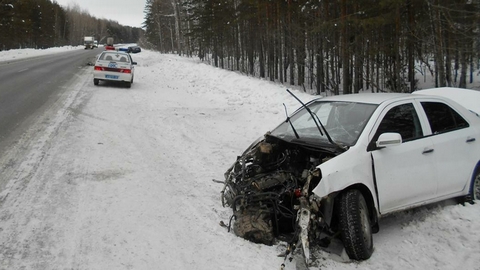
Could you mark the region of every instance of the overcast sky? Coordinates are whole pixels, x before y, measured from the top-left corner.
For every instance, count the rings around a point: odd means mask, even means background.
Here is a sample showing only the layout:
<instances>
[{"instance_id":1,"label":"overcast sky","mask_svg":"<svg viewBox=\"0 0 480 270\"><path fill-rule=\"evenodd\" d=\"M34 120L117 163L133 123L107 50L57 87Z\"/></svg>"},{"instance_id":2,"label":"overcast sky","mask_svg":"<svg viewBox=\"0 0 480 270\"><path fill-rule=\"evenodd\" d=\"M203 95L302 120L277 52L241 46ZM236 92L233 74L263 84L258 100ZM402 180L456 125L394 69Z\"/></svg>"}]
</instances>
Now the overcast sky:
<instances>
[{"instance_id":1,"label":"overcast sky","mask_svg":"<svg viewBox=\"0 0 480 270\"><path fill-rule=\"evenodd\" d=\"M105 19L117 21L120 24L135 27L141 27L144 20L144 16L145 0L56 0L56 2L62 6L69 6L74 4L78 4L82 10L88 11L89 14L100 19L104 18Z\"/></svg>"}]
</instances>

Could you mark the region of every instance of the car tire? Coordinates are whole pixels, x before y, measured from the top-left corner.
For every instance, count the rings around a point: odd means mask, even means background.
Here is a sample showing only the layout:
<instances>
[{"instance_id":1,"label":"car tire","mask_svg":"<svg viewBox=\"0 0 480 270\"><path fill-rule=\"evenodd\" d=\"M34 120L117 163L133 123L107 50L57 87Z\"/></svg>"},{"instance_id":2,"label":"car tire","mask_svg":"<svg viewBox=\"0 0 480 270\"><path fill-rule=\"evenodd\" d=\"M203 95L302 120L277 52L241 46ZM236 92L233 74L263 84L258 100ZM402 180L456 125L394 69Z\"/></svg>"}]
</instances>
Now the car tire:
<instances>
[{"instance_id":1,"label":"car tire","mask_svg":"<svg viewBox=\"0 0 480 270\"><path fill-rule=\"evenodd\" d=\"M373 250L373 242L371 221L368 206L360 190L352 189L341 194L338 203L338 214L339 227L343 244L344 244L345 250L349 257L354 260L365 260L371 257Z\"/></svg>"},{"instance_id":2,"label":"car tire","mask_svg":"<svg viewBox=\"0 0 480 270\"><path fill-rule=\"evenodd\" d=\"M93 82L94 80L94 85L99 85L99 79L94 79Z\"/></svg>"},{"instance_id":3,"label":"car tire","mask_svg":"<svg viewBox=\"0 0 480 270\"><path fill-rule=\"evenodd\" d=\"M131 84L133 83L130 82L126 82L126 86L127 88L131 88Z\"/></svg>"},{"instance_id":4,"label":"car tire","mask_svg":"<svg viewBox=\"0 0 480 270\"><path fill-rule=\"evenodd\" d=\"M480 171L478 172L477 172L475 176L472 180L470 187L470 191L469 193L468 200L470 203L474 203L476 200L480 200Z\"/></svg>"}]
</instances>

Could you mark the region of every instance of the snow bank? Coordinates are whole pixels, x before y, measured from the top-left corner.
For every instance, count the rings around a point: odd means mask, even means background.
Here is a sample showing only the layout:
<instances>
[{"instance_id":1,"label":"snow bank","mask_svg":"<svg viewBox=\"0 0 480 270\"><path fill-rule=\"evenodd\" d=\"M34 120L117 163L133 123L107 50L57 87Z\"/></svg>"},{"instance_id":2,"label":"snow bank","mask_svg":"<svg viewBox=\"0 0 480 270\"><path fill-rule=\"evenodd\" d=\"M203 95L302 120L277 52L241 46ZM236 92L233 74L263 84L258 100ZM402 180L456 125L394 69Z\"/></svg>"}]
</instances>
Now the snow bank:
<instances>
[{"instance_id":1,"label":"snow bank","mask_svg":"<svg viewBox=\"0 0 480 270\"><path fill-rule=\"evenodd\" d=\"M61 53L72 50L84 49L84 46L65 46L61 47L57 47L45 49L34 49L30 48L26 49L14 49L10 50L0 51L0 62L13 60L17 60L27 58L46 55L51 54L57 53Z\"/></svg>"}]
</instances>

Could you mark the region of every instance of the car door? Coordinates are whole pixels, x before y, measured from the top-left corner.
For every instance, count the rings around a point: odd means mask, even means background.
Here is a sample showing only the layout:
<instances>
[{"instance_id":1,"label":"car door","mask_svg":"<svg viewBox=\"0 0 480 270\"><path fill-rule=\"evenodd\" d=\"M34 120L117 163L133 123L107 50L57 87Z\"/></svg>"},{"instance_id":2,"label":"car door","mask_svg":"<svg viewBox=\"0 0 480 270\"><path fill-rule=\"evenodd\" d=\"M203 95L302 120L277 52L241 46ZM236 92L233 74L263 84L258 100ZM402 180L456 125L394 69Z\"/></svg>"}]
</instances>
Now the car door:
<instances>
[{"instance_id":1,"label":"car door","mask_svg":"<svg viewBox=\"0 0 480 270\"><path fill-rule=\"evenodd\" d=\"M132 76L134 75L135 65L133 59L129 54L128 56L130 61L130 65Z\"/></svg>"},{"instance_id":2,"label":"car door","mask_svg":"<svg viewBox=\"0 0 480 270\"><path fill-rule=\"evenodd\" d=\"M425 121L420 119L417 112L419 105L411 101L404 101L389 105L384 109L371 134L371 143L375 143L378 138L382 133L391 132L400 133L402 137L402 143L399 145L378 149L371 151L379 205L379 211L383 214L411 206L430 199L435 196L437 187L434 160L431 151L433 144L430 138L424 136L424 129Z\"/></svg>"},{"instance_id":3,"label":"car door","mask_svg":"<svg viewBox=\"0 0 480 270\"><path fill-rule=\"evenodd\" d=\"M475 154L475 149L477 144L476 131L472 128L464 117L451 106L439 100L420 100L420 103L428 119L431 137L436 165L438 187L437 196L440 197L458 193L463 191L468 192L468 184L477 161Z\"/></svg>"}]
</instances>

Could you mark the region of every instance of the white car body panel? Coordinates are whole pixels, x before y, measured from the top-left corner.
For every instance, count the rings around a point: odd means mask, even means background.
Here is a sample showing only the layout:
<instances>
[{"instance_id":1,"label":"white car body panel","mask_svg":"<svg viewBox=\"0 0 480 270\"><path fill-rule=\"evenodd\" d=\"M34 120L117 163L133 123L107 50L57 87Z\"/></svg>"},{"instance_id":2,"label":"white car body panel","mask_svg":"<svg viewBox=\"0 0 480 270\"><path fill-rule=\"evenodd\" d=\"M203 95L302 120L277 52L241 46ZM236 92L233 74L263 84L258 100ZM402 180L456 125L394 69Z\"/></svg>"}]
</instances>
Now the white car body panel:
<instances>
[{"instance_id":1,"label":"white car body panel","mask_svg":"<svg viewBox=\"0 0 480 270\"><path fill-rule=\"evenodd\" d=\"M407 207L416 203L429 200L435 197L437 187L437 183L435 169L435 159L431 153L424 154L423 152L434 146L429 138L424 138L404 143L398 146L389 147L371 152L373 157L377 182L379 204L379 212L383 214L393 211L397 209Z\"/></svg>"},{"instance_id":2,"label":"white car body panel","mask_svg":"<svg viewBox=\"0 0 480 270\"><path fill-rule=\"evenodd\" d=\"M468 184L469 184L473 169L477 163L474 159L474 155L475 148L478 154L478 147L475 147L475 142L467 142L469 137L474 137L471 127L456 131L432 136L431 138L433 142L435 150L435 156L436 170L439 174L438 181L438 188L437 195L446 195L463 191L468 192ZM464 181L450 181L455 178L464 179ZM452 168L457 168L454 170L450 169Z\"/></svg>"},{"instance_id":3,"label":"white car body panel","mask_svg":"<svg viewBox=\"0 0 480 270\"><path fill-rule=\"evenodd\" d=\"M356 183L360 183L365 185L372 191L374 191L372 168L367 168L362 165L371 163L371 155L359 147L352 147L346 152L323 163L318 166L322 173L322 179L318 185L312 190L318 197L325 197L332 193L343 189Z\"/></svg>"}]
</instances>

